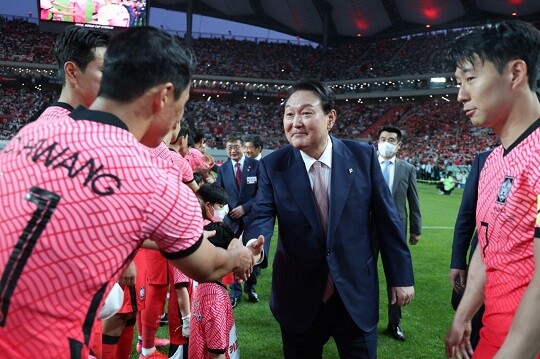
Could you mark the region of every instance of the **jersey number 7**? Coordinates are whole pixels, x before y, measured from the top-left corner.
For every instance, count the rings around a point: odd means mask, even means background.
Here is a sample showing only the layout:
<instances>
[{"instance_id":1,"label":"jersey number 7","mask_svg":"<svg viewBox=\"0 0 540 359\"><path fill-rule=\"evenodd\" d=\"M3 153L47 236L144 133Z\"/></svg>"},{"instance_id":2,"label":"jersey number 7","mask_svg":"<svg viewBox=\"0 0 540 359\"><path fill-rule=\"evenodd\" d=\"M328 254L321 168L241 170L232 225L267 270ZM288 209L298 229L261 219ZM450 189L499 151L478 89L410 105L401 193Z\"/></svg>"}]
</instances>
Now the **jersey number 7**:
<instances>
[{"instance_id":1,"label":"jersey number 7","mask_svg":"<svg viewBox=\"0 0 540 359\"><path fill-rule=\"evenodd\" d=\"M26 195L25 199L36 204L37 207L26 226L10 256L4 272L0 280L0 326L5 326L7 316L11 297L15 289L18 280L21 275L25 265L33 250L41 234L50 220L55 209L61 198L58 194L36 187L32 187Z\"/></svg>"}]
</instances>

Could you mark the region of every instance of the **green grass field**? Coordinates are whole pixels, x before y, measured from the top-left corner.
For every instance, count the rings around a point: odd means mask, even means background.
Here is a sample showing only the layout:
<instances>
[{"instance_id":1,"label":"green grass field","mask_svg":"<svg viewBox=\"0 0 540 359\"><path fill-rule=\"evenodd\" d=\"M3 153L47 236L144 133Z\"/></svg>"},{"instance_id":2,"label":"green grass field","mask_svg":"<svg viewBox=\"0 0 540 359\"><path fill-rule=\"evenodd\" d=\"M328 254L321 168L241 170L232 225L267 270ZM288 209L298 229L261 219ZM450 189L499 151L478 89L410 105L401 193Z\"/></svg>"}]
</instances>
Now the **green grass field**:
<instances>
[{"instance_id":1,"label":"green grass field","mask_svg":"<svg viewBox=\"0 0 540 359\"><path fill-rule=\"evenodd\" d=\"M416 297L412 304L403 309L402 327L407 336L406 342L398 342L384 334L387 319L385 282L381 267L379 268L381 305L379 331L378 359L428 359L445 358L444 349L444 336L453 318L453 311L450 305L451 288L448 277L453 229L463 190L456 189L452 196L439 196L434 186L419 184L419 190L423 223L424 227L421 240L416 246L411 246L416 282ZM242 358L251 359L275 359L282 358L280 330L270 312L268 303L271 275L271 267L260 273L258 291L261 301L255 305L244 300L234 309ZM338 355L334 343L330 342L326 346L323 358L337 359ZM168 337L167 328L161 327L157 336ZM275 249L275 238L271 247ZM138 358L134 353L130 358Z\"/></svg>"}]
</instances>

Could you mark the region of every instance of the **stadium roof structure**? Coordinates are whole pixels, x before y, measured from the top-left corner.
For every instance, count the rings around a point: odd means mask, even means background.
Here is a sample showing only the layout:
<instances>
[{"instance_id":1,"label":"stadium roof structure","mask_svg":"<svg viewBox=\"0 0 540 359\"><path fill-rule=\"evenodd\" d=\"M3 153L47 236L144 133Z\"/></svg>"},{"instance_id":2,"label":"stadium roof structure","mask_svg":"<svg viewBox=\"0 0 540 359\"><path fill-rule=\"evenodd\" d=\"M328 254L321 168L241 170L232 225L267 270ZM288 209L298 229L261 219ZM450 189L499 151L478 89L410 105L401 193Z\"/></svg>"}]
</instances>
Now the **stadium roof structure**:
<instances>
[{"instance_id":1,"label":"stadium roof structure","mask_svg":"<svg viewBox=\"0 0 540 359\"><path fill-rule=\"evenodd\" d=\"M390 37L423 32L427 29L432 30L472 26L490 20L498 20L514 17L531 19L540 18L540 0L152 0L151 6L171 10L187 12L191 7L193 14L208 16L257 26L300 37L317 43L330 45L345 42L357 37Z\"/></svg>"}]
</instances>

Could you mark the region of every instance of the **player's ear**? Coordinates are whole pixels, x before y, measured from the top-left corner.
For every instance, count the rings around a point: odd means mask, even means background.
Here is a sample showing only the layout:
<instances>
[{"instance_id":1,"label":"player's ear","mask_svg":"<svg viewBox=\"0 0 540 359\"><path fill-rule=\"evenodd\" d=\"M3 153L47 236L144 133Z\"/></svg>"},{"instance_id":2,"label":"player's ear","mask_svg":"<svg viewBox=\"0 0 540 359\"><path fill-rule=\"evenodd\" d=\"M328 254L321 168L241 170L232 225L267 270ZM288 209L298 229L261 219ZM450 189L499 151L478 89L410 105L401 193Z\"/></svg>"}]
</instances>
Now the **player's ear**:
<instances>
[{"instance_id":1,"label":"player's ear","mask_svg":"<svg viewBox=\"0 0 540 359\"><path fill-rule=\"evenodd\" d=\"M69 84L75 85L77 82L77 77L79 69L77 65L73 62L71 61L67 61L64 65L63 67L65 75L66 83L71 83Z\"/></svg>"},{"instance_id":2,"label":"player's ear","mask_svg":"<svg viewBox=\"0 0 540 359\"><path fill-rule=\"evenodd\" d=\"M162 111L169 101L173 100L174 96L172 96L173 90L173 85L170 83L166 83L164 84L160 84L153 87L149 92L152 99L152 109L154 114Z\"/></svg>"},{"instance_id":3,"label":"player's ear","mask_svg":"<svg viewBox=\"0 0 540 359\"><path fill-rule=\"evenodd\" d=\"M526 63L522 59L518 59L510 62L509 64L512 77L512 88L516 88L519 85L526 85L528 88L528 71Z\"/></svg>"}]
</instances>

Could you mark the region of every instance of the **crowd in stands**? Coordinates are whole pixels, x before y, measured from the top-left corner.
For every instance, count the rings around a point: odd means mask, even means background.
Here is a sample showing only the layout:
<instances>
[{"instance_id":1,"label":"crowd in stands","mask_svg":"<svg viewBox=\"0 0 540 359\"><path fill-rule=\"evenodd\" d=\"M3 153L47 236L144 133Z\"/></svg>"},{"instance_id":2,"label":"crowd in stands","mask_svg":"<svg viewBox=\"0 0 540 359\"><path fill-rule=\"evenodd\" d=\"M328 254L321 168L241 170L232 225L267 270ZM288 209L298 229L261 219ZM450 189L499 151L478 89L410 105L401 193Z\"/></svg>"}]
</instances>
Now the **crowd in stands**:
<instances>
[{"instance_id":1,"label":"crowd in stands","mask_svg":"<svg viewBox=\"0 0 540 359\"><path fill-rule=\"evenodd\" d=\"M405 133L400 152L400 157L417 166L424 164L438 165L444 167L453 165L457 166L470 164L478 152L490 149L499 144L496 136L490 131L474 128L469 119L465 117L460 104L455 101L447 102L430 99L407 105L408 109L393 123ZM371 136L377 136L373 132Z\"/></svg>"},{"instance_id":2,"label":"crowd in stands","mask_svg":"<svg viewBox=\"0 0 540 359\"><path fill-rule=\"evenodd\" d=\"M342 45L323 51L319 48L289 43L256 42L221 38L197 38L192 43L198 62L197 73L206 75L283 80L293 81L303 77L317 77L327 80L384 77L433 73L450 71L443 62L444 45L459 33L449 31L370 42L361 38L356 44ZM445 102L429 99L403 105L403 112L391 120L406 133L401 156L419 167L435 167L470 163L476 153L496 145L495 137L491 134L473 129L455 101ZM276 149L287 143L282 130L282 107L277 99L255 102L195 98L189 102L185 117L190 126L205 131L208 147L223 148L223 138L229 133L257 134L265 138L265 149ZM0 60L27 63L53 64L51 51L55 38L54 34L40 33L36 25L21 19L0 18ZM56 91L3 86L0 101L0 139L7 140L57 96ZM331 133L337 137L353 139L369 138L375 135L367 130L395 105L390 102L359 103L355 101L342 102L337 105L338 120ZM194 87L271 93L283 97L287 90L287 85L244 83L203 80L194 82ZM0 76L37 77L55 76L53 70L19 68L0 65ZM417 83L401 84L390 82L370 86L382 86L391 90L395 87L421 88L426 86L419 79ZM370 91L369 86L354 85L335 88L336 92L354 91L359 92Z\"/></svg>"},{"instance_id":3,"label":"crowd in stands","mask_svg":"<svg viewBox=\"0 0 540 359\"><path fill-rule=\"evenodd\" d=\"M477 152L489 149L497 144L495 136L483 130L475 129L464 115L458 103L431 99L427 99L399 105L404 110L391 116L390 121L404 132L404 141L401 150L401 157L418 166L427 164L444 166L453 165L465 165L471 162ZM264 138L266 149L276 149L286 144L282 124L283 108L279 101L250 103L215 100L208 101L203 98L193 98L187 105L185 116L187 122L191 128L198 128L205 133L207 146L214 148L224 148L223 138L229 133L257 134ZM58 92L50 89L3 87L0 99L0 140L8 140L27 122L34 119L38 113L58 96ZM388 102L359 103L355 101L339 101L336 107L338 119L330 134L340 138L369 140L376 136L376 128L368 132L368 128L382 118L385 113L395 111L396 103Z\"/></svg>"},{"instance_id":4,"label":"crowd in stands","mask_svg":"<svg viewBox=\"0 0 540 359\"><path fill-rule=\"evenodd\" d=\"M9 140L28 122L36 119L43 109L59 96L59 90L51 89L40 90L27 88L1 87L0 90L0 140Z\"/></svg>"},{"instance_id":5,"label":"crowd in stands","mask_svg":"<svg viewBox=\"0 0 540 359\"><path fill-rule=\"evenodd\" d=\"M325 80L336 80L396 76L408 74L421 74L449 71L439 54L444 53L444 45L459 32L449 31L447 33L427 34L391 39L382 39L375 42L361 38L355 43L340 45L325 50L307 45L261 41L238 40L227 38L196 38L191 42L198 61L197 74L205 75L284 80L295 80L305 77L316 77ZM0 61L12 61L30 63L53 64L51 49L56 35L39 32L37 25L18 18L11 19L0 18L0 30L3 35L0 39Z\"/></svg>"},{"instance_id":6,"label":"crowd in stands","mask_svg":"<svg viewBox=\"0 0 540 359\"><path fill-rule=\"evenodd\" d=\"M0 17L0 32L3 36L0 36L0 61L8 61L28 63L51 64L55 61L52 53L52 48L57 35L53 34L40 32L36 24L28 22L24 19L15 18L11 19Z\"/></svg>"}]
</instances>

